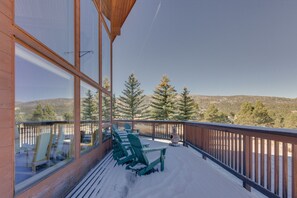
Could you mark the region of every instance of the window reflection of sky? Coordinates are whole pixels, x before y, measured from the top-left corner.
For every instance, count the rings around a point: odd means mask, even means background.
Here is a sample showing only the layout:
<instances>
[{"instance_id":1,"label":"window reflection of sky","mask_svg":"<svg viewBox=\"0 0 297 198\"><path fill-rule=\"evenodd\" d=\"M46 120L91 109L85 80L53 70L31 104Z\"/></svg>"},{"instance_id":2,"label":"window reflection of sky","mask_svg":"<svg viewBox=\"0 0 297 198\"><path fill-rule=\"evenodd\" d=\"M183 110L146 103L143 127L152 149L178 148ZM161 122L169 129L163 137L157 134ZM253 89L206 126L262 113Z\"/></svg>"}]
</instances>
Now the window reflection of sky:
<instances>
[{"instance_id":1,"label":"window reflection of sky","mask_svg":"<svg viewBox=\"0 0 297 198\"><path fill-rule=\"evenodd\" d=\"M98 32L98 14L96 9L92 1L90 0L88 1L82 1L80 6L81 10L80 17L81 15L81 22L80 26L81 30L81 50L81 55L80 64L81 71L93 79L94 81L99 82L99 55Z\"/></svg>"},{"instance_id":2,"label":"window reflection of sky","mask_svg":"<svg viewBox=\"0 0 297 198\"><path fill-rule=\"evenodd\" d=\"M110 82L110 49L110 42L108 34L105 30L106 29L103 29L102 34L102 74L103 82L104 84L104 80L108 80Z\"/></svg>"},{"instance_id":3,"label":"window reflection of sky","mask_svg":"<svg viewBox=\"0 0 297 198\"><path fill-rule=\"evenodd\" d=\"M66 60L72 64L74 64L74 7L73 0L49 0L25 0L27 1L19 0L15 0L15 20L16 24L40 41L53 50L62 57Z\"/></svg>"},{"instance_id":4,"label":"window reflection of sky","mask_svg":"<svg viewBox=\"0 0 297 198\"><path fill-rule=\"evenodd\" d=\"M16 45L15 70L15 85L16 101L21 102L38 100L58 98L73 98L74 93L73 92L73 76L67 73L61 69L55 66L51 63L27 50L19 45Z\"/></svg>"}]
</instances>

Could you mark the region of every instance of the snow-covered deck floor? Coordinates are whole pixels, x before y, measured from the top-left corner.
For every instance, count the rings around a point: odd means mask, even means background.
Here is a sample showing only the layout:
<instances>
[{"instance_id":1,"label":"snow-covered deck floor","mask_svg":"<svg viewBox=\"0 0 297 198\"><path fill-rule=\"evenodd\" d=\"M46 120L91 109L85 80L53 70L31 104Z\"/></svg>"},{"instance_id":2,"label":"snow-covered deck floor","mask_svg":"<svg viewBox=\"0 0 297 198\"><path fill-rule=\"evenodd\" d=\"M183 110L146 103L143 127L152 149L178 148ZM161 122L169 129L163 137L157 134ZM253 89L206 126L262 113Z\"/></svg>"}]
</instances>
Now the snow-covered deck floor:
<instances>
[{"instance_id":1,"label":"snow-covered deck floor","mask_svg":"<svg viewBox=\"0 0 297 198\"><path fill-rule=\"evenodd\" d=\"M234 179L224 171L205 160L193 149L181 146L175 147L168 146L166 154L165 164L165 168L164 172L156 172L140 177L130 170L126 170L124 166L117 166L115 161L112 159L111 154L100 164L100 170L98 169L99 164L96 171L92 170L80 184L83 193L76 188L76 195L72 193L70 197L106 197L110 198L127 197L135 198L144 197L155 198L159 197L161 198L200 197L205 198L209 197L214 198L220 197L233 198L238 198L253 197L255 196L243 188L241 183ZM168 145L168 143L155 141L150 141L150 147ZM91 182L87 182L87 178L93 178ZM160 166L156 166L160 171ZM159 155L158 151L155 155Z\"/></svg>"}]
</instances>

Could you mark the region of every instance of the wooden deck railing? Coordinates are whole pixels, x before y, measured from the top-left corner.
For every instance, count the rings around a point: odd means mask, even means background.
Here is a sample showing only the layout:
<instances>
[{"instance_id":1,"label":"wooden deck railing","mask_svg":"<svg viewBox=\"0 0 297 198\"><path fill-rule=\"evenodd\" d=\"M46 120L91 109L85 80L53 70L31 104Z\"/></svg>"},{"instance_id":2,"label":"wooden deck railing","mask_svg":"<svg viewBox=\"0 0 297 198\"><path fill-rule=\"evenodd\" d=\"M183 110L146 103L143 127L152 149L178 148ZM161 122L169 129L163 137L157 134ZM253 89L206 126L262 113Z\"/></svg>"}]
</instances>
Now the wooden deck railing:
<instances>
[{"instance_id":1,"label":"wooden deck railing","mask_svg":"<svg viewBox=\"0 0 297 198\"><path fill-rule=\"evenodd\" d=\"M171 139L170 136L172 132L172 127L176 127L177 132L181 138L181 141L183 141L184 135L184 122L176 121L162 121L142 120L114 120L114 123L118 125L119 128L123 128L124 124L127 123L131 124L132 128L135 130L139 130L141 136L143 136L152 137L153 141L155 138L162 139L167 139L167 140Z\"/></svg>"},{"instance_id":2,"label":"wooden deck railing","mask_svg":"<svg viewBox=\"0 0 297 198\"><path fill-rule=\"evenodd\" d=\"M52 131L53 135L54 134L58 133L59 129L59 126L63 126L65 136L72 136L74 133L74 122L62 121L34 121L30 122L17 122L16 125L17 130L19 134L19 146L21 147L24 145L35 145L36 141L36 137L38 132L38 127L43 126L47 126L51 127ZM80 126L80 131L84 131L85 134L91 134L96 130L99 128L99 121L81 121Z\"/></svg>"},{"instance_id":3,"label":"wooden deck railing","mask_svg":"<svg viewBox=\"0 0 297 198\"><path fill-rule=\"evenodd\" d=\"M126 123L130 123L134 129L140 130L140 135L149 137L169 140L172 132L172 127L175 126L179 135L183 143L192 147L201 153L204 159L210 159L243 181L243 185L248 191L252 187L269 197L297 197L297 130L254 127L222 124L174 121L130 120L115 120L114 123L121 127ZM29 144L34 145L37 133L36 127L43 125L49 125L56 129L62 124L66 127L66 133L73 134L74 130L74 123L54 121L56 122L35 122L17 123L20 135L20 144ZM95 121L87 121L81 123L81 129L87 132L93 127L98 127Z\"/></svg>"},{"instance_id":4,"label":"wooden deck railing","mask_svg":"<svg viewBox=\"0 0 297 198\"><path fill-rule=\"evenodd\" d=\"M243 181L243 185L248 191L252 187L269 197L297 197L297 132L296 130L255 127L221 124L190 122L160 121L137 120L133 121L129 120L114 120L120 126L127 122L132 124L134 129L139 129L141 135L149 136L153 138L170 139L170 135L172 131L172 126L176 126L184 144L192 147L201 153L204 159L210 159Z\"/></svg>"}]
</instances>

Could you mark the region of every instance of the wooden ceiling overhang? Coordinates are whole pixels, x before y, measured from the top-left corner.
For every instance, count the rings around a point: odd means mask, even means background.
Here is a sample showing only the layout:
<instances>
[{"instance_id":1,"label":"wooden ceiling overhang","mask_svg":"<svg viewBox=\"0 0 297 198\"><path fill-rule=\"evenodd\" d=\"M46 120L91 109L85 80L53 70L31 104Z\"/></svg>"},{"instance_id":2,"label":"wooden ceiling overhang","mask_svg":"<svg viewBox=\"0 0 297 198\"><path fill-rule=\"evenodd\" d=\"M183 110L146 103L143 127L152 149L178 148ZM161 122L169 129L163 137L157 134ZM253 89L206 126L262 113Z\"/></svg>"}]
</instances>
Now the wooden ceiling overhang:
<instances>
[{"instance_id":1,"label":"wooden ceiling overhang","mask_svg":"<svg viewBox=\"0 0 297 198\"><path fill-rule=\"evenodd\" d=\"M119 35L121 34L121 29L126 19L134 5L136 1L137 0L101 0L101 12L110 22L110 33L112 41ZM100 0L96 0L98 4L99 2L100 4Z\"/></svg>"}]
</instances>

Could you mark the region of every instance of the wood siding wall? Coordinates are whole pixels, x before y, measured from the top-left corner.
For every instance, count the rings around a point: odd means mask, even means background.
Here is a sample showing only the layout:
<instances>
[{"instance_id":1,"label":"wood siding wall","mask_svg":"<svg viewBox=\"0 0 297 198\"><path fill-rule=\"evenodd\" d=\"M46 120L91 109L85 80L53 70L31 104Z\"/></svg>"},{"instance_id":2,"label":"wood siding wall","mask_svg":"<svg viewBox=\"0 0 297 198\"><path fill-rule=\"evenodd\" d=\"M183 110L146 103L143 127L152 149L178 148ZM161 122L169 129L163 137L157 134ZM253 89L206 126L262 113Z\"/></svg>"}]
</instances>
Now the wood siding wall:
<instances>
[{"instance_id":1,"label":"wood siding wall","mask_svg":"<svg viewBox=\"0 0 297 198\"><path fill-rule=\"evenodd\" d=\"M14 167L14 148L13 144L14 120L14 44L12 31L13 17L13 1L9 0L0 0L0 179L1 177L0 193L1 197L13 197L14 183L14 169L11 167Z\"/></svg>"},{"instance_id":2,"label":"wood siding wall","mask_svg":"<svg viewBox=\"0 0 297 198\"><path fill-rule=\"evenodd\" d=\"M89 171L109 152L112 146L111 144L111 140L105 142L95 149L88 153L82 156L58 171L51 175L47 178L41 181L35 185L33 187L16 196L19 198L23 198L34 197L41 198L64 197L86 174Z\"/></svg>"}]
</instances>

